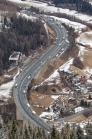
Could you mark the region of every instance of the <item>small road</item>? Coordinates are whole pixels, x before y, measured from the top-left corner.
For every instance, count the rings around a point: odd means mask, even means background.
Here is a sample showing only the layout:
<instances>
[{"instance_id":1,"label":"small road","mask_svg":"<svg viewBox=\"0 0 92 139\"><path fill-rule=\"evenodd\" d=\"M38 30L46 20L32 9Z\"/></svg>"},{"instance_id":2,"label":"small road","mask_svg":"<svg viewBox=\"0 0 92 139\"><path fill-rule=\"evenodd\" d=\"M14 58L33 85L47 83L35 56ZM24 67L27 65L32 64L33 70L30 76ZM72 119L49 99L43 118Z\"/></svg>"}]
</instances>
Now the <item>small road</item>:
<instances>
[{"instance_id":1,"label":"small road","mask_svg":"<svg viewBox=\"0 0 92 139\"><path fill-rule=\"evenodd\" d=\"M30 58L26 64L27 68L28 67L25 71L24 69L18 78L17 78L14 89L14 95L13 93L14 99L14 100L16 104L17 107L24 117L30 121L30 123L37 127L38 126L39 126L43 127L46 131L50 131L51 130L51 126L47 123L44 122L40 117L33 113L33 110L29 107L27 106L28 102L26 97L26 93L24 93L24 91L26 92L27 91L27 87L29 83L30 83L32 79L40 68L51 58L51 55L54 59L55 58L57 53L58 55L64 51L68 46L68 45L67 41L65 41L67 38L64 28L61 26L56 24L56 22L52 21L48 18L43 15L42 16L41 14L41 18L47 22L53 27L56 32L57 36L57 38L54 44L46 51L31 65L31 62L34 61ZM40 17L40 15L35 15L39 17ZM17 83L17 88L16 86ZM32 66L29 66L30 65Z\"/></svg>"}]
</instances>

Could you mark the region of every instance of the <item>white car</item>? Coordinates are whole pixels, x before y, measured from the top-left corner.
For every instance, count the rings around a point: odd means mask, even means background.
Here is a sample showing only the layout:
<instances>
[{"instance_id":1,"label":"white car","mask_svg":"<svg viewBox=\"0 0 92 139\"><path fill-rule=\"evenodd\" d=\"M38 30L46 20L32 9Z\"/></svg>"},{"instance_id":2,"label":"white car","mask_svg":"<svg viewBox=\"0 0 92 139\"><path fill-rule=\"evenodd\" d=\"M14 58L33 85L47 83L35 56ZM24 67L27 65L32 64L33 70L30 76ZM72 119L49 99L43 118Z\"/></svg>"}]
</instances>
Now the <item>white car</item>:
<instances>
[{"instance_id":1,"label":"white car","mask_svg":"<svg viewBox=\"0 0 92 139\"><path fill-rule=\"evenodd\" d=\"M18 84L15 84L15 88L18 88Z\"/></svg>"},{"instance_id":2,"label":"white car","mask_svg":"<svg viewBox=\"0 0 92 139\"><path fill-rule=\"evenodd\" d=\"M28 79L30 79L30 76L28 76Z\"/></svg>"},{"instance_id":3,"label":"white car","mask_svg":"<svg viewBox=\"0 0 92 139\"><path fill-rule=\"evenodd\" d=\"M65 37L63 37L63 40L65 40Z\"/></svg>"},{"instance_id":4,"label":"white car","mask_svg":"<svg viewBox=\"0 0 92 139\"><path fill-rule=\"evenodd\" d=\"M27 102L27 108L31 107L30 106L29 102L28 104Z\"/></svg>"},{"instance_id":5,"label":"white car","mask_svg":"<svg viewBox=\"0 0 92 139\"><path fill-rule=\"evenodd\" d=\"M24 93L26 93L25 89L23 92Z\"/></svg>"},{"instance_id":6,"label":"white car","mask_svg":"<svg viewBox=\"0 0 92 139\"><path fill-rule=\"evenodd\" d=\"M36 112L34 111L32 111L32 114L36 114Z\"/></svg>"},{"instance_id":7,"label":"white car","mask_svg":"<svg viewBox=\"0 0 92 139\"><path fill-rule=\"evenodd\" d=\"M58 57L58 54L55 56Z\"/></svg>"}]
</instances>

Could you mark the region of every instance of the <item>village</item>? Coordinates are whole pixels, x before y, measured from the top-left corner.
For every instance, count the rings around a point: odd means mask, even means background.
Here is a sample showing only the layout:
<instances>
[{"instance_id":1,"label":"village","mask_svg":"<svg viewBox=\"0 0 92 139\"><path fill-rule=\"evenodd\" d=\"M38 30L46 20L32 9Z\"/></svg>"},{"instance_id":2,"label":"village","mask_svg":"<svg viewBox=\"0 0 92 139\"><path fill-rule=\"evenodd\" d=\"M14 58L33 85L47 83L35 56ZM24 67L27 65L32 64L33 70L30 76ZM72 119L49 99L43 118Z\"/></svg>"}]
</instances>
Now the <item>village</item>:
<instances>
[{"instance_id":1,"label":"village","mask_svg":"<svg viewBox=\"0 0 92 139\"><path fill-rule=\"evenodd\" d=\"M63 82L62 86L62 90L61 91L59 94L56 94L56 92L53 88L53 93L49 96L56 99L54 99L54 100L48 108L45 108L45 107L38 104L33 105L36 107L38 107L43 110L43 112L40 116L42 119L49 123L54 123L54 125L59 131L66 123L70 122L70 123L75 125L79 123L80 123L84 128L85 124L83 124L83 120L86 121L87 124L90 119L91 122L92 118L90 116L92 113L92 108L91 110L92 102L92 75L88 78L84 76L82 76L70 69L66 70L68 71L61 70L63 71L59 71L61 81ZM81 117L81 115L84 116L83 119L82 118L77 119L76 117L73 121L73 118L77 116L78 118L79 116ZM44 98L44 94L43 96L39 97L40 101ZM84 117L86 117L89 119L85 120L84 120ZM61 122L60 120L61 118Z\"/></svg>"}]
</instances>

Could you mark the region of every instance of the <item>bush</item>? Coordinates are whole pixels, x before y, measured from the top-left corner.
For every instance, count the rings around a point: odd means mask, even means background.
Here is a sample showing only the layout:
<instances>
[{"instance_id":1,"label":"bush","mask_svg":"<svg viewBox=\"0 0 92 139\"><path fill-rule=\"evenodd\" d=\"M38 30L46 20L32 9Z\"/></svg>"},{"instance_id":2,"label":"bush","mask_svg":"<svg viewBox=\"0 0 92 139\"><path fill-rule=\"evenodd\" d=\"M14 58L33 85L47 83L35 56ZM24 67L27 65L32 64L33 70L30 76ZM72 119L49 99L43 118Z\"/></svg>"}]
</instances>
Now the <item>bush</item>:
<instances>
[{"instance_id":1,"label":"bush","mask_svg":"<svg viewBox=\"0 0 92 139\"><path fill-rule=\"evenodd\" d=\"M75 57L73 61L73 64L74 66L79 68L82 69L84 68L84 66L82 62L79 57Z\"/></svg>"}]
</instances>

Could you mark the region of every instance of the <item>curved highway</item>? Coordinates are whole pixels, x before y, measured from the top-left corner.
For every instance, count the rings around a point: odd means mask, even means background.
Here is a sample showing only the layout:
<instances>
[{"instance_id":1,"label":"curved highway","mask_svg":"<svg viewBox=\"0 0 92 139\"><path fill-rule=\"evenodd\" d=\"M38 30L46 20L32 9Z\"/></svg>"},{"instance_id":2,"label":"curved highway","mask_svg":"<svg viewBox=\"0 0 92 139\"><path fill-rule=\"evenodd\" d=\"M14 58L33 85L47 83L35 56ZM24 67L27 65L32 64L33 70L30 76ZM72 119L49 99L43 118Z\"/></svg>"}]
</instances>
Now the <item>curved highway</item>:
<instances>
[{"instance_id":1,"label":"curved highway","mask_svg":"<svg viewBox=\"0 0 92 139\"><path fill-rule=\"evenodd\" d=\"M32 64L32 66L30 66L27 70L23 70L23 71L19 77L17 79L15 83L14 92L14 100L16 104L17 107L24 117L29 120L31 124L37 127L38 126L39 126L43 127L46 131L50 131L51 129L50 125L44 122L40 117L36 115L28 105L28 102L26 98L26 93L28 84L29 84L34 76L37 72L42 66L44 64L52 57L55 58L57 53L58 55L64 51L62 50L67 48L65 47L68 47L68 43L69 42L65 41L67 37L67 36L63 27L59 25L55 24L57 23L53 21L43 15L43 17L41 14L41 18L46 21L55 29L57 36L55 43L45 52L43 53L39 59ZM27 63L29 64L29 62L31 63L31 60ZM39 16L38 14L37 16Z\"/></svg>"}]
</instances>

